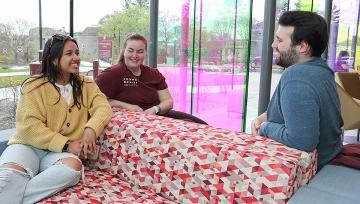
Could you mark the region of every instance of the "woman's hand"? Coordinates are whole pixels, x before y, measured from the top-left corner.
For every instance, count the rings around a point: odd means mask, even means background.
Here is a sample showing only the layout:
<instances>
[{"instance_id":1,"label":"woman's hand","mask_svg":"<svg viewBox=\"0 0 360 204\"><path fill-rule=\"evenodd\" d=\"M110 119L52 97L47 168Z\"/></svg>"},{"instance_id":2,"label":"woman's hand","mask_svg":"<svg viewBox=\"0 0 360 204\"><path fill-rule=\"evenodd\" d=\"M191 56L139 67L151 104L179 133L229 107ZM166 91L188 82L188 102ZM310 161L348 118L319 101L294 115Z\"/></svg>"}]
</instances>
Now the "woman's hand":
<instances>
[{"instance_id":1,"label":"woman's hand","mask_svg":"<svg viewBox=\"0 0 360 204\"><path fill-rule=\"evenodd\" d=\"M143 111L143 109L137 105L128 104L128 106L127 104L125 108L128 110L137 111Z\"/></svg>"},{"instance_id":2,"label":"woman's hand","mask_svg":"<svg viewBox=\"0 0 360 204\"><path fill-rule=\"evenodd\" d=\"M146 109L144 112L146 113L155 115L156 114L156 110L155 107L153 107Z\"/></svg>"},{"instance_id":3,"label":"woman's hand","mask_svg":"<svg viewBox=\"0 0 360 204\"><path fill-rule=\"evenodd\" d=\"M116 100L112 99L108 99L109 103L112 108L123 108L128 110L137 111L143 111L143 109L137 105L135 105L131 104Z\"/></svg>"},{"instance_id":4,"label":"woman's hand","mask_svg":"<svg viewBox=\"0 0 360 204\"><path fill-rule=\"evenodd\" d=\"M86 127L85 129L81 140L82 144L82 152L86 160L88 156L89 153L91 155L95 153L96 149L96 136L95 132L92 128Z\"/></svg>"},{"instance_id":5,"label":"woman's hand","mask_svg":"<svg viewBox=\"0 0 360 204\"><path fill-rule=\"evenodd\" d=\"M70 153L72 153L76 155L80 156L82 149L82 140L74 140L76 141L72 141L68 143L68 147L66 151Z\"/></svg>"},{"instance_id":6,"label":"woman's hand","mask_svg":"<svg viewBox=\"0 0 360 204\"><path fill-rule=\"evenodd\" d=\"M160 103L159 105L160 109L160 112L157 114L161 114L169 112L173 107L173 99L168 88L166 89L157 91Z\"/></svg>"}]
</instances>

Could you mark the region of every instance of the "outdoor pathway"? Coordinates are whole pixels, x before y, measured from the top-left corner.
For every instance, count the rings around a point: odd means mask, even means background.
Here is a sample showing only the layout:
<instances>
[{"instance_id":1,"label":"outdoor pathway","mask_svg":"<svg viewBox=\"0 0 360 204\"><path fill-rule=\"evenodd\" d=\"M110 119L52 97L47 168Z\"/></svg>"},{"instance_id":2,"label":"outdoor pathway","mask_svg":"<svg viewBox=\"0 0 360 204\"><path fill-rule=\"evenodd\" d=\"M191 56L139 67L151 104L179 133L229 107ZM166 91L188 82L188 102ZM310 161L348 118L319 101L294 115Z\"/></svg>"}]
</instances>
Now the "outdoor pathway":
<instances>
[{"instance_id":1,"label":"outdoor pathway","mask_svg":"<svg viewBox=\"0 0 360 204\"><path fill-rule=\"evenodd\" d=\"M28 71L26 72L12 72L4 73L0 73L0 77L3 76L29 76L30 74L30 72Z\"/></svg>"}]
</instances>

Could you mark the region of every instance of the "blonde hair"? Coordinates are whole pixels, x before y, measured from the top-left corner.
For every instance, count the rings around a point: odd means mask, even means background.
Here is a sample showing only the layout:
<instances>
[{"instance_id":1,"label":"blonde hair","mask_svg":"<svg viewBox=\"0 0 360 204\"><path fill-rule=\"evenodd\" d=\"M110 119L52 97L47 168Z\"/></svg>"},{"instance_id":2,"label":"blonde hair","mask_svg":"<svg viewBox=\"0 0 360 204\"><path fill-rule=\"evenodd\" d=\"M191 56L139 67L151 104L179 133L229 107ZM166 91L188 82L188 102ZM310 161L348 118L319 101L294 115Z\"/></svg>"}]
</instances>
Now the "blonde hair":
<instances>
[{"instance_id":1,"label":"blonde hair","mask_svg":"<svg viewBox=\"0 0 360 204\"><path fill-rule=\"evenodd\" d=\"M124 63L124 54L127 44L127 43L129 40L142 41L145 45L145 51L147 51L147 39L142 35L138 33L131 33L133 34L129 34L126 38L123 44L122 49L120 53L119 60L118 58L118 63Z\"/></svg>"}]
</instances>

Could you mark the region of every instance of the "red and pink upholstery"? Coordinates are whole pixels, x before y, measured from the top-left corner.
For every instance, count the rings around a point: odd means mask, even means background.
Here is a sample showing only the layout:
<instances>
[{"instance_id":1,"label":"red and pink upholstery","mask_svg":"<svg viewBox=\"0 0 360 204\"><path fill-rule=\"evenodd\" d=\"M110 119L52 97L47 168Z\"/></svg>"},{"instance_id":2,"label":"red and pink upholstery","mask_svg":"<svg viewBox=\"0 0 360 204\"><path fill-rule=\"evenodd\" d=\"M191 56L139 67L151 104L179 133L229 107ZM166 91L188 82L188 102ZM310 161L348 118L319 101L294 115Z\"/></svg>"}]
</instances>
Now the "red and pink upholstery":
<instances>
[{"instance_id":1,"label":"red and pink upholstery","mask_svg":"<svg viewBox=\"0 0 360 204\"><path fill-rule=\"evenodd\" d=\"M63 192L57 194L43 201L43 203L173 203L285 203L297 189L305 184L316 174L316 152L307 153L287 147L268 138L241 133L185 121L137 112L120 110L115 113L113 118L100 138L101 147L99 160L91 165L90 169L86 171L85 182Z\"/></svg>"}]
</instances>

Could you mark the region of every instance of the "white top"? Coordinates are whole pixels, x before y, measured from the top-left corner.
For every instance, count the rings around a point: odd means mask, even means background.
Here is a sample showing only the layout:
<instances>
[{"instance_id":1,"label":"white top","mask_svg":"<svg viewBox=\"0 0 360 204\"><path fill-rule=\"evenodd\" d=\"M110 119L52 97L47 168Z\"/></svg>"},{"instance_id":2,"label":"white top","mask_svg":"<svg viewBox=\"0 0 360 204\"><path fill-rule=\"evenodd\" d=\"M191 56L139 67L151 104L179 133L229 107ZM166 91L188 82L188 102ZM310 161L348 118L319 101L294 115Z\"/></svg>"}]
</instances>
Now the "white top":
<instances>
[{"instance_id":1,"label":"white top","mask_svg":"<svg viewBox=\"0 0 360 204\"><path fill-rule=\"evenodd\" d=\"M63 96L65 100L68 104L69 106L72 101L73 97L73 89L70 83L66 84L67 85L63 85L56 83L55 84L60 90L61 95Z\"/></svg>"}]
</instances>

